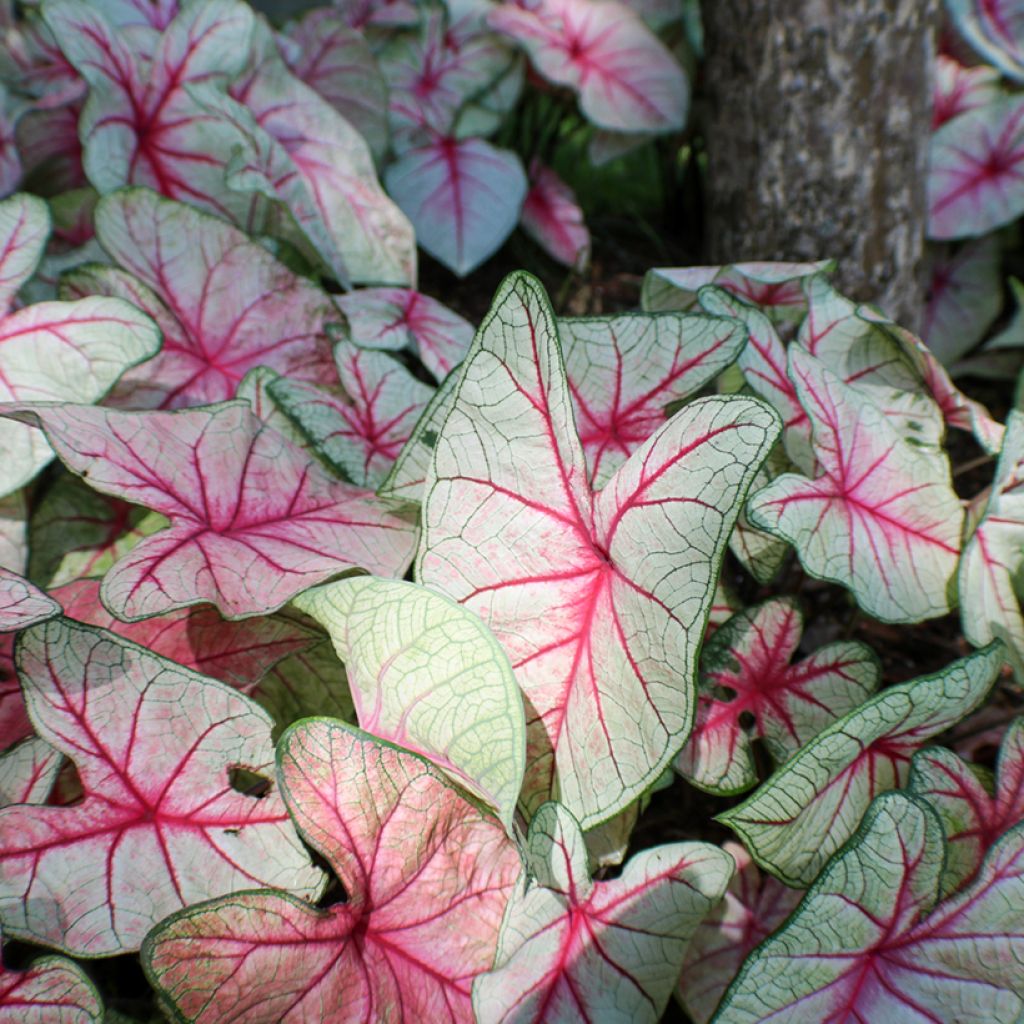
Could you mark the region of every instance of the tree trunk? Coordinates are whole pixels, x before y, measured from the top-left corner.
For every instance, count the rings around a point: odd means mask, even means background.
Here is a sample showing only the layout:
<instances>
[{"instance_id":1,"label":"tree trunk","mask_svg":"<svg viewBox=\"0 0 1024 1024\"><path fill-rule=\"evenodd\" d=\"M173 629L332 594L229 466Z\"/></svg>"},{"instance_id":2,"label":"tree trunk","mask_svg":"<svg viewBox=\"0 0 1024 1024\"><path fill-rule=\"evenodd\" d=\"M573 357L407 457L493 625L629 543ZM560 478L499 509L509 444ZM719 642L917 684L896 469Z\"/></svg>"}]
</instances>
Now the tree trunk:
<instances>
[{"instance_id":1,"label":"tree trunk","mask_svg":"<svg viewBox=\"0 0 1024 1024\"><path fill-rule=\"evenodd\" d=\"M709 261L837 259L837 287L853 299L874 302L897 321L915 330L919 324L925 289L923 251L927 209L925 183L938 0L702 0L705 27L709 219Z\"/></svg>"}]
</instances>

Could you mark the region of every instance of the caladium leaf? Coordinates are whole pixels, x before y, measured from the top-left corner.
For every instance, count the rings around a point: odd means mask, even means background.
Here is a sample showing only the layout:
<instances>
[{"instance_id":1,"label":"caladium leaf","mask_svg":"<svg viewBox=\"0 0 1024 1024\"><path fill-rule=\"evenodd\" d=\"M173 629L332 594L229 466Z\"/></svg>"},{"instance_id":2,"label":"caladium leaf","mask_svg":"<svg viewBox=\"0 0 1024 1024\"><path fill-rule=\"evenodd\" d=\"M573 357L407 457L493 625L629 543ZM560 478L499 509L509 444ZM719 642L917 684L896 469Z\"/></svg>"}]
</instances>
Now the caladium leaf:
<instances>
[{"instance_id":1,"label":"caladium leaf","mask_svg":"<svg viewBox=\"0 0 1024 1024\"><path fill-rule=\"evenodd\" d=\"M959 569L959 585L962 629L968 641L978 647L998 637L1006 643L1010 659L1019 678L1024 678L1024 623L1015 584L1024 560L1024 414L1011 410L994 480L980 519L965 546Z\"/></svg>"},{"instance_id":2,"label":"caladium leaf","mask_svg":"<svg viewBox=\"0 0 1024 1024\"><path fill-rule=\"evenodd\" d=\"M388 190L412 221L418 242L426 251L459 276L464 276L488 259L502 244L516 226L527 191L527 180L518 156L508 151L499 149L478 138L460 139L440 135L426 145L407 151L387 169L385 179Z\"/></svg>"},{"instance_id":3,"label":"caladium leaf","mask_svg":"<svg viewBox=\"0 0 1024 1024\"><path fill-rule=\"evenodd\" d=\"M625 1020L654 1023L659 1020L676 982L686 945L699 923L724 892L733 868L732 860L716 846L698 842L664 845L634 855L616 880L591 882L582 832L570 813L556 803L542 805L531 824L528 842L529 871L537 881L522 880L511 898L504 920L494 969L474 982L473 1002L477 1020L506 1024L545 1024Z\"/></svg>"},{"instance_id":4,"label":"caladium leaf","mask_svg":"<svg viewBox=\"0 0 1024 1024\"><path fill-rule=\"evenodd\" d=\"M293 382L282 377L270 384L269 391L273 399L310 439L313 449L344 477L358 486L374 489L384 481L418 421L434 390L414 377L403 365L386 352L362 349L350 343L340 342L335 349L337 372L349 400L344 400L314 387Z\"/></svg>"},{"instance_id":5,"label":"caladium leaf","mask_svg":"<svg viewBox=\"0 0 1024 1024\"><path fill-rule=\"evenodd\" d=\"M621 316L559 319L557 326L580 437L595 490L603 487L631 453L665 423L667 406L683 401L710 381L739 355L747 336L736 320L692 314L639 315L627 314Z\"/></svg>"},{"instance_id":6,"label":"caladium leaf","mask_svg":"<svg viewBox=\"0 0 1024 1024\"><path fill-rule=\"evenodd\" d=\"M40 804L46 801L52 789L64 760L63 755L40 737L32 737L23 741L0 755L0 806L23 803Z\"/></svg>"},{"instance_id":7,"label":"caladium leaf","mask_svg":"<svg viewBox=\"0 0 1024 1024\"><path fill-rule=\"evenodd\" d=\"M744 511L741 511L729 540L729 549L746 571L761 584L769 584L779 571L790 549L786 542L751 525ZM781 474L791 470L792 466L781 445L775 445L756 475L751 486L751 492L756 493Z\"/></svg>"},{"instance_id":8,"label":"caladium leaf","mask_svg":"<svg viewBox=\"0 0 1024 1024\"><path fill-rule=\"evenodd\" d=\"M584 216L573 191L554 171L535 158L529 168L529 190L523 204L520 226L549 255L558 262L577 270L582 270L589 263L591 244L590 233L584 221Z\"/></svg>"},{"instance_id":9,"label":"caladium leaf","mask_svg":"<svg viewBox=\"0 0 1024 1024\"><path fill-rule=\"evenodd\" d=\"M27 571L28 555L28 512L26 500L26 490L22 489L0 499L0 567L33 578Z\"/></svg>"},{"instance_id":10,"label":"caladium leaf","mask_svg":"<svg viewBox=\"0 0 1024 1024\"><path fill-rule=\"evenodd\" d=\"M280 408L269 393L269 386L281 376L267 367L258 366L248 372L236 390L236 398L247 401L256 417L267 427L273 430L302 450L309 451L312 446L308 438L299 428Z\"/></svg>"},{"instance_id":11,"label":"caladium leaf","mask_svg":"<svg viewBox=\"0 0 1024 1024\"><path fill-rule=\"evenodd\" d=\"M318 8L307 12L301 19L286 27L284 36L277 37L279 48L292 73L319 94L356 128L366 141L375 158L380 159L388 148L388 89L372 51L361 33L349 26L341 12L330 8Z\"/></svg>"},{"instance_id":12,"label":"caladium leaf","mask_svg":"<svg viewBox=\"0 0 1024 1024\"><path fill-rule=\"evenodd\" d=\"M994 644L937 672L882 691L822 731L775 772L749 799L717 817L739 834L757 862L790 886L809 886L830 856L852 835L871 800L880 792L904 784L914 750L967 715L984 701L1002 665L1002 645Z\"/></svg>"},{"instance_id":13,"label":"caladium leaf","mask_svg":"<svg viewBox=\"0 0 1024 1024\"><path fill-rule=\"evenodd\" d=\"M505 3L488 14L489 24L523 45L535 68L548 80L576 91L582 112L596 127L630 132L679 130L684 126L689 103L689 85L683 70L670 52L631 9L613 0L596 4L580 0L543 0L528 7Z\"/></svg>"},{"instance_id":14,"label":"caladium leaf","mask_svg":"<svg viewBox=\"0 0 1024 1024\"><path fill-rule=\"evenodd\" d=\"M94 627L56 619L21 634L17 657L26 699L38 734L74 760L85 793L80 803L63 807L20 805L0 810L0 907L11 934L90 957L137 950L147 930L181 906L240 889L272 884L315 898L322 888L323 874L312 865L274 789L257 799L234 791L228 774L235 766L265 774L271 762L270 717L237 692Z\"/></svg>"},{"instance_id":15,"label":"caladium leaf","mask_svg":"<svg viewBox=\"0 0 1024 1024\"><path fill-rule=\"evenodd\" d=\"M857 835L829 865L788 922L753 953L722 1000L716 1020L737 1024L774 1019L848 1021L957 1021L966 1024L1016 1024L1024 1005L1017 993L1024 989L1024 939L1019 910L1023 896L1024 829L1017 827L992 848L981 871L971 887L934 907L943 863L942 829L927 804L898 793L881 795L871 807Z\"/></svg>"},{"instance_id":16,"label":"caladium leaf","mask_svg":"<svg viewBox=\"0 0 1024 1024\"><path fill-rule=\"evenodd\" d=\"M46 203L37 197L23 193L0 202L0 239L2 243L0 254L0 315L10 314L17 293L33 274L44 253L51 228L51 220Z\"/></svg>"},{"instance_id":17,"label":"caladium leaf","mask_svg":"<svg viewBox=\"0 0 1024 1024\"><path fill-rule=\"evenodd\" d=\"M949 466L944 456L905 441L879 408L797 346L790 349L790 371L800 399L811 420L820 475L813 479L786 473L752 498L747 511L752 524L792 542L807 573L848 586L864 611L886 622L913 622L947 613L951 606L951 582L958 566L963 510L951 486Z\"/></svg>"},{"instance_id":18,"label":"caladium leaf","mask_svg":"<svg viewBox=\"0 0 1024 1024\"><path fill-rule=\"evenodd\" d=\"M644 279L641 298L642 308L649 311L676 311L694 308L697 304L699 290L706 285L713 284L762 309L776 321L789 322L802 319L808 307L802 286L804 278L827 273L835 266L828 260L808 263L758 262L727 265L677 268L655 268L648 271Z\"/></svg>"},{"instance_id":19,"label":"caladium leaf","mask_svg":"<svg viewBox=\"0 0 1024 1024\"><path fill-rule=\"evenodd\" d=\"M254 416L247 402L237 401L206 408L176 412L130 413L84 406L36 407L24 414L41 422L64 463L99 491L141 503L167 517L171 527L141 541L105 575L102 591L103 602L121 618L131 621L208 600L230 619L274 611L303 589L357 566L384 575L401 575L410 561L416 529L366 492L342 483Z\"/></svg>"},{"instance_id":20,"label":"caladium leaf","mask_svg":"<svg viewBox=\"0 0 1024 1024\"><path fill-rule=\"evenodd\" d=\"M147 975L180 1018L206 1024L233 1019L258 1024L379 1021L388 1024L414 1020L451 1024L472 1020L469 992L474 977L491 964L502 914L519 868L519 857L497 821L476 807L426 761L342 723L321 719L297 723L282 738L278 746L279 784L302 835L335 869L349 899L322 910L280 892L251 892L190 908L162 923L148 937L142 953Z\"/></svg>"},{"instance_id":21,"label":"caladium leaf","mask_svg":"<svg viewBox=\"0 0 1024 1024\"><path fill-rule=\"evenodd\" d=\"M358 577L316 588L297 597L293 603L328 629L339 658L344 663L360 726L372 734L426 757L495 809L510 833L525 766L525 724L522 698L506 653L477 615L437 594L411 583Z\"/></svg>"},{"instance_id":22,"label":"caladium leaf","mask_svg":"<svg viewBox=\"0 0 1024 1024\"><path fill-rule=\"evenodd\" d=\"M991 796L974 770L952 752L943 748L927 748L914 755L907 788L912 793L928 801L939 816L946 839L946 859L940 888L944 895L960 888L973 877L980 868L985 854L999 837L1024 820L1024 720L1018 719L1006 731L1000 750L995 790Z\"/></svg>"},{"instance_id":23,"label":"caladium leaf","mask_svg":"<svg viewBox=\"0 0 1024 1024\"><path fill-rule=\"evenodd\" d=\"M762 874L743 847L733 842L725 842L722 849L735 860L736 868L724 897L698 926L688 947L677 987L677 997L696 1024L707 1024L725 991L749 953L782 924L802 898L804 892L788 888L771 876Z\"/></svg>"},{"instance_id":24,"label":"caladium leaf","mask_svg":"<svg viewBox=\"0 0 1024 1024\"><path fill-rule=\"evenodd\" d=\"M936 55L932 126L934 131L958 115L989 104L1000 95L999 73L996 68L984 65L966 67L951 56L941 53Z\"/></svg>"},{"instance_id":25,"label":"caladium leaf","mask_svg":"<svg viewBox=\"0 0 1024 1024\"><path fill-rule=\"evenodd\" d=\"M723 795L739 792L758 782L751 744L752 737L762 738L775 761L780 764L825 727L862 704L878 686L880 671L878 659L868 647L855 641L841 641L827 645L794 665L790 664L803 632L803 617L795 603L788 599L775 599L737 614L721 627L706 644L701 659L701 692L694 732L675 763L676 770L700 788ZM741 722L750 715L754 721L748 730Z\"/></svg>"},{"instance_id":26,"label":"caladium leaf","mask_svg":"<svg viewBox=\"0 0 1024 1024\"><path fill-rule=\"evenodd\" d=\"M631 804L661 773L692 725L695 658L707 620L722 554L744 492L777 434L777 419L765 405L750 399L715 398L689 404L633 453L595 497L589 487L583 449L576 433L555 320L543 288L528 274L513 274L504 281L464 363L455 399L437 440L423 504L424 532L418 556L418 578L477 611L507 649L527 700L528 766L522 802L529 814L553 794L589 829ZM465 510L456 522L449 513L453 506Z\"/></svg>"},{"instance_id":27,"label":"caladium leaf","mask_svg":"<svg viewBox=\"0 0 1024 1024\"><path fill-rule=\"evenodd\" d=\"M1024 9L1018 0L946 0L946 11L958 32L974 51L1001 70L1004 74L1018 81L1024 81Z\"/></svg>"},{"instance_id":28,"label":"caladium leaf","mask_svg":"<svg viewBox=\"0 0 1024 1024\"><path fill-rule=\"evenodd\" d=\"M0 1020L23 1024L102 1024L109 1019L95 987L81 968L65 957L45 956L33 960L26 970L12 970L0 965Z\"/></svg>"},{"instance_id":29,"label":"caladium leaf","mask_svg":"<svg viewBox=\"0 0 1024 1024\"><path fill-rule=\"evenodd\" d=\"M360 347L396 350L408 348L416 352L428 370L440 381L444 380L455 366L462 362L473 338L473 325L435 299L414 290L398 289L363 289L338 297L336 301L347 317L352 341Z\"/></svg>"},{"instance_id":30,"label":"caladium leaf","mask_svg":"<svg viewBox=\"0 0 1024 1024\"><path fill-rule=\"evenodd\" d=\"M1024 208L1024 99L1014 94L973 110L947 123L931 137L928 178L928 236L937 239L956 239L981 235L1016 219Z\"/></svg>"},{"instance_id":31,"label":"caladium leaf","mask_svg":"<svg viewBox=\"0 0 1024 1024\"><path fill-rule=\"evenodd\" d=\"M994 234L967 244L954 254L944 250L933 252L929 290L922 333L929 348L943 364L949 365L970 351L984 336L1002 307L1001 257L999 242Z\"/></svg>"},{"instance_id":32,"label":"caladium leaf","mask_svg":"<svg viewBox=\"0 0 1024 1024\"><path fill-rule=\"evenodd\" d=\"M60 606L50 597L22 576L4 569L0 569L0 632L18 631L60 613Z\"/></svg>"},{"instance_id":33,"label":"caladium leaf","mask_svg":"<svg viewBox=\"0 0 1024 1024\"><path fill-rule=\"evenodd\" d=\"M13 657L15 637L15 633L0 633L0 751L33 734L33 729L26 710L19 681L15 670Z\"/></svg>"}]
</instances>

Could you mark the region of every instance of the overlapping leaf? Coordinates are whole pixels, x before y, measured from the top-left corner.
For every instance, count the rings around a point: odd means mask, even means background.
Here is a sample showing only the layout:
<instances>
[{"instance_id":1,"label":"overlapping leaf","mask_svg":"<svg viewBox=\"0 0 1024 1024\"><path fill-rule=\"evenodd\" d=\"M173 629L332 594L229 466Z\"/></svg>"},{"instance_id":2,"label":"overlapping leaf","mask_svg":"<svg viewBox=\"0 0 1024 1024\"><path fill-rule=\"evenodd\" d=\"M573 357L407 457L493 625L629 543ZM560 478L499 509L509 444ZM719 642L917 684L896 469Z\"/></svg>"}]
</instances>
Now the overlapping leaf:
<instances>
[{"instance_id":1,"label":"overlapping leaf","mask_svg":"<svg viewBox=\"0 0 1024 1024\"><path fill-rule=\"evenodd\" d=\"M527 700L528 766L522 803L530 813L553 794L588 828L602 822L629 804L658 777L693 723L695 657L707 620L721 557L744 492L778 431L775 415L754 399L715 398L689 404L632 454L595 498L588 486L584 454L575 427L554 317L541 287L526 274L506 278L464 364L454 402L437 441L423 505L424 534L418 557L419 578L477 611L506 647Z\"/></svg>"},{"instance_id":2,"label":"overlapping leaf","mask_svg":"<svg viewBox=\"0 0 1024 1024\"><path fill-rule=\"evenodd\" d=\"M941 53L936 56L932 122L933 131L958 115L988 104L999 96L999 73L995 68L984 65L966 67L950 56Z\"/></svg>"},{"instance_id":3,"label":"overlapping leaf","mask_svg":"<svg viewBox=\"0 0 1024 1024\"><path fill-rule=\"evenodd\" d=\"M905 783L913 751L975 709L985 700L1002 664L1003 651L998 643L956 662L941 672L888 688L822 731L784 764L749 799L717 817L739 834L757 861L789 885L808 886L831 855L853 834L872 799L879 793Z\"/></svg>"},{"instance_id":4,"label":"overlapping leaf","mask_svg":"<svg viewBox=\"0 0 1024 1024\"><path fill-rule=\"evenodd\" d=\"M176 909L224 893L260 885L277 885L315 898L322 886L322 873L311 864L274 789L258 799L233 791L228 774L235 766L267 773L272 757L269 716L235 691L97 629L58 619L32 628L20 637L17 663L33 721L41 736L75 761L85 798L69 807L19 805L0 810L0 906L10 933L91 957L137 949L148 929Z\"/></svg>"},{"instance_id":5,"label":"overlapping leaf","mask_svg":"<svg viewBox=\"0 0 1024 1024\"><path fill-rule=\"evenodd\" d=\"M974 51L996 66L1005 74L1018 81L1024 81L1024 8L1018 0L946 0L946 10L956 28Z\"/></svg>"},{"instance_id":6,"label":"overlapping leaf","mask_svg":"<svg viewBox=\"0 0 1024 1024\"><path fill-rule=\"evenodd\" d=\"M811 420L815 451L822 472L813 480L794 474L785 474L752 498L747 512L752 523L793 543L807 572L848 586L864 610L885 622L911 622L948 613L952 603L951 584L958 565L963 510L951 486L949 466L944 456L905 441L881 409L798 347L790 348L790 371L799 397Z\"/></svg>"},{"instance_id":7,"label":"overlapping leaf","mask_svg":"<svg viewBox=\"0 0 1024 1024\"><path fill-rule=\"evenodd\" d=\"M490 966L505 905L520 866L517 852L496 820L484 814L424 760L341 723L322 719L301 722L281 738L278 750L280 786L303 837L328 860L343 884L348 900L322 910L282 893L262 891L237 895L177 914L150 933L142 954L148 975L179 1018L206 1024L234 1019L260 1024L378 1021L385 1024L419 1020L450 1024L472 1021L469 991L475 976Z\"/></svg>"},{"instance_id":8,"label":"overlapping leaf","mask_svg":"<svg viewBox=\"0 0 1024 1024\"><path fill-rule=\"evenodd\" d=\"M45 802L52 789L64 759L61 753L40 737L30 737L0 755L0 807L12 804L41 804Z\"/></svg>"},{"instance_id":9,"label":"overlapping leaf","mask_svg":"<svg viewBox=\"0 0 1024 1024\"><path fill-rule=\"evenodd\" d=\"M488 19L492 26L523 45L536 69L554 84L568 86L578 94L581 111L596 127L629 132L678 130L684 126L689 102L689 86L682 69L669 51L630 8L613 0L597 4L579 0L544 0L526 7L507 3L493 10Z\"/></svg>"},{"instance_id":10,"label":"overlapping leaf","mask_svg":"<svg viewBox=\"0 0 1024 1024\"><path fill-rule=\"evenodd\" d=\"M724 892L733 868L732 860L718 848L705 843L680 843L661 846L636 854L614 881L591 882L583 837L573 817L561 806L550 802L541 807L531 824L528 849L530 882L525 874L511 899L503 924L494 969L474 982L473 1001L478 1021L541 1024L622 1020L653 1023L659 1020L677 979L687 943L700 922Z\"/></svg>"},{"instance_id":11,"label":"overlapping leaf","mask_svg":"<svg viewBox=\"0 0 1024 1024\"><path fill-rule=\"evenodd\" d=\"M472 324L433 298L417 291L401 289L363 289L339 297L336 301L347 317L353 342L361 347L394 350L407 348L417 353L428 370L440 381L444 380L455 366L461 363L475 333Z\"/></svg>"},{"instance_id":12,"label":"overlapping leaf","mask_svg":"<svg viewBox=\"0 0 1024 1024\"><path fill-rule=\"evenodd\" d=\"M409 150L388 168L385 177L388 190L413 223L418 242L426 251L459 276L464 276L488 259L502 244L517 224L527 191L527 180L519 159L515 154L495 147L480 138L457 139L447 136L438 136L425 145Z\"/></svg>"},{"instance_id":13,"label":"overlapping leaf","mask_svg":"<svg viewBox=\"0 0 1024 1024\"><path fill-rule=\"evenodd\" d=\"M771 876L762 874L743 847L727 841L722 848L736 863L736 868L724 897L698 926L688 946L677 988L677 997L696 1024L707 1024L725 991L749 953L780 926L799 902L804 893L785 886Z\"/></svg>"},{"instance_id":14,"label":"overlapping leaf","mask_svg":"<svg viewBox=\"0 0 1024 1024\"><path fill-rule=\"evenodd\" d=\"M563 318L557 321L567 376L581 441L595 490L604 486L627 457L665 423L666 408L691 396L737 358L747 337L735 320L691 314L640 315L628 314L611 317Z\"/></svg>"},{"instance_id":15,"label":"overlapping leaf","mask_svg":"<svg viewBox=\"0 0 1024 1024\"><path fill-rule=\"evenodd\" d=\"M590 233L584 221L583 213L571 188L550 168L535 159L530 166L529 175L530 187L523 205L520 224L524 231L540 245L553 259L571 268L581 270L589 261L591 244Z\"/></svg>"},{"instance_id":16,"label":"overlapping leaf","mask_svg":"<svg viewBox=\"0 0 1024 1024\"><path fill-rule=\"evenodd\" d=\"M117 403L132 408L180 408L231 399L247 370L262 364L298 380L329 383L333 375L330 343L325 327L339 316L326 293L292 273L246 235L219 219L145 189L123 189L101 199L96 212L96 231L105 249L128 274L109 267L90 267L69 273L62 284L65 294L108 294L127 299L152 316L163 332L163 346L157 357L125 374L114 393Z\"/></svg>"},{"instance_id":17,"label":"overlapping leaf","mask_svg":"<svg viewBox=\"0 0 1024 1024\"><path fill-rule=\"evenodd\" d=\"M960 1024L1015 1024L1024 1008L1019 992L1024 991L1024 931L1020 910L1024 896L1024 828L1016 827L992 848L978 877L966 890L934 906L943 864L942 827L926 803L895 793L878 797L855 837L825 870L788 922L752 954L722 1001L716 1020L737 1024L767 1020L956 1021Z\"/></svg>"},{"instance_id":18,"label":"overlapping leaf","mask_svg":"<svg viewBox=\"0 0 1024 1024\"><path fill-rule=\"evenodd\" d=\"M803 618L795 603L780 597L738 614L717 630L705 646L701 661L701 691L694 731L675 764L676 770L700 787L719 794L739 792L758 782L751 741L755 737L764 741L775 761L781 763L836 719L852 711L870 696L880 680L878 661L871 649L855 641L842 641L827 645L794 665L789 665L803 632ZM749 715L754 723L746 729L742 723Z\"/></svg>"},{"instance_id":19,"label":"overlapping leaf","mask_svg":"<svg viewBox=\"0 0 1024 1024\"><path fill-rule=\"evenodd\" d=\"M4 569L0 569L0 632L18 631L60 613L60 606L50 597L22 576Z\"/></svg>"},{"instance_id":20,"label":"overlapping leaf","mask_svg":"<svg viewBox=\"0 0 1024 1024\"><path fill-rule=\"evenodd\" d=\"M358 577L314 589L297 597L294 604L328 629L339 658L343 662L361 728L427 758L494 808L510 833L525 766L525 728L522 698L506 653L475 614L437 594L411 583Z\"/></svg>"},{"instance_id":21,"label":"overlapping leaf","mask_svg":"<svg viewBox=\"0 0 1024 1024\"><path fill-rule=\"evenodd\" d=\"M84 406L34 407L28 415L43 423L48 436L66 465L98 490L142 504L168 517L170 527L141 541L105 575L102 592L104 603L121 618L132 620L207 601L216 605L228 619L274 611L301 590L351 568L361 567L382 575L401 575L410 561L416 530L367 493L338 480L254 416L247 402L237 401L206 408L176 412L130 413Z\"/></svg>"},{"instance_id":22,"label":"overlapping leaf","mask_svg":"<svg viewBox=\"0 0 1024 1024\"><path fill-rule=\"evenodd\" d=\"M990 795L975 770L949 750L939 747L923 749L914 755L908 785L910 792L928 801L939 816L946 839L946 858L941 888L945 895L960 888L976 874L986 853L1000 836L1024 820L1024 720L1018 719L1006 730L1000 751L994 794Z\"/></svg>"}]
</instances>

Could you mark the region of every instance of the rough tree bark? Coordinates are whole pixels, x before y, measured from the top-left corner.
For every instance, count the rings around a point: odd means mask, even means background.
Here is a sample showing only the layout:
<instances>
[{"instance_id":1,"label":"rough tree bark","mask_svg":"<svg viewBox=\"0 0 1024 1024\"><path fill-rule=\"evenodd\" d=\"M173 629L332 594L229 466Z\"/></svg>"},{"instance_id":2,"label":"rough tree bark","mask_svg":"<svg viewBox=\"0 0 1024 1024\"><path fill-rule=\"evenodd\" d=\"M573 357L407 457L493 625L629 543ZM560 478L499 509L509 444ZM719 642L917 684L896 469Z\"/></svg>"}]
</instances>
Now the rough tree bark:
<instances>
[{"instance_id":1,"label":"rough tree bark","mask_svg":"<svg viewBox=\"0 0 1024 1024\"><path fill-rule=\"evenodd\" d=\"M938 0L701 0L705 26L708 172L708 256L710 261L838 259L838 287L853 298L878 303L893 319L915 329L919 322L925 287L923 254L926 200L925 180Z\"/></svg>"}]
</instances>

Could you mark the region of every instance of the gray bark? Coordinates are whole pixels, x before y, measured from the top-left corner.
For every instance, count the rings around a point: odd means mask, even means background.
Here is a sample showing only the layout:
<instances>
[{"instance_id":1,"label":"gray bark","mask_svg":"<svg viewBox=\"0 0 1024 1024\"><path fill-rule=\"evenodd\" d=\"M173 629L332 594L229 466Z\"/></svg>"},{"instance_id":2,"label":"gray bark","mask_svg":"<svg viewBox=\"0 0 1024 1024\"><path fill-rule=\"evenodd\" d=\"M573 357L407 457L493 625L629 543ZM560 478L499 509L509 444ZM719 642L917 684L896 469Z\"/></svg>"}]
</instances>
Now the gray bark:
<instances>
[{"instance_id":1,"label":"gray bark","mask_svg":"<svg viewBox=\"0 0 1024 1024\"><path fill-rule=\"evenodd\" d=\"M938 0L703 0L706 63L708 178L708 256L711 261L838 259L837 286L854 300L874 302L901 324L916 330L924 300L924 231L927 211L925 183Z\"/></svg>"}]
</instances>

